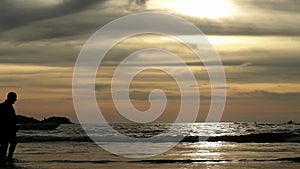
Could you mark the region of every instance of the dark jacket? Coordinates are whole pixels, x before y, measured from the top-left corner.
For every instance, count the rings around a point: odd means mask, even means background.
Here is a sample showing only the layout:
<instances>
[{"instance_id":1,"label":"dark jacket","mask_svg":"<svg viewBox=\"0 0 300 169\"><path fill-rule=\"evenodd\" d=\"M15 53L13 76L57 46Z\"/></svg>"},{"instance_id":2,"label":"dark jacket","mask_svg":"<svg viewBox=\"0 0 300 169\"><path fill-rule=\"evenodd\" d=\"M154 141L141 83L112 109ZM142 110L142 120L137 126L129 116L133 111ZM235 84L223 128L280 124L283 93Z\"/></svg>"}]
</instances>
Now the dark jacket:
<instances>
[{"instance_id":1,"label":"dark jacket","mask_svg":"<svg viewBox=\"0 0 300 169\"><path fill-rule=\"evenodd\" d=\"M6 101L0 104L0 140L7 139L11 139L9 138L15 137L17 129L16 124L16 114L12 104L11 104Z\"/></svg>"}]
</instances>

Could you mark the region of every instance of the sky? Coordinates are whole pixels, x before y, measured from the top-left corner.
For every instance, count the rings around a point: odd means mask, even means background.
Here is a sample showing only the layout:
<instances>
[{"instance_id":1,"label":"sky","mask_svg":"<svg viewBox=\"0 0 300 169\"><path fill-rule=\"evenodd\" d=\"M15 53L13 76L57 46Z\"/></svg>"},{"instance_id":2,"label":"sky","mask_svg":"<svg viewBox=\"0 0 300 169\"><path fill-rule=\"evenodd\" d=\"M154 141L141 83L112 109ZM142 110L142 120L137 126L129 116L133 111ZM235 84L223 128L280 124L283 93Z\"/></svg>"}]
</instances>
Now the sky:
<instances>
[{"instance_id":1,"label":"sky","mask_svg":"<svg viewBox=\"0 0 300 169\"><path fill-rule=\"evenodd\" d=\"M15 106L17 114L24 115L41 119L52 116L65 116L76 122L77 118L72 99L72 77L75 63L81 49L90 36L103 26L114 20L126 15L142 12L157 12L169 14L184 18L202 30L221 58L225 71L227 83L227 99L222 121L242 121L285 122L291 120L300 121L300 28L300 1L296 0L127 0L121 1L113 0L2 0L0 8L0 95L3 101L10 90L18 93L18 100ZM188 48L169 38L156 35L146 35L129 38L118 44L107 54L97 73L97 79L94 85L99 106L105 117L110 122L127 122L116 109L112 100L110 89L112 75L117 65L125 57L138 50L145 48L160 47L170 51L184 59L196 77L201 101L197 121L204 121L210 105L211 94L210 83L206 69ZM144 111L149 108L148 96L150 91L157 88L163 90L167 96L168 103L164 112L156 122L172 122L176 118L180 104L180 93L177 85L169 75L157 69L150 69L137 75L132 82L130 90L131 103L139 110ZM171 67L179 73L183 68L166 60L163 64ZM142 56L150 61L162 56L154 52ZM196 37L183 35L192 42Z\"/></svg>"}]
</instances>

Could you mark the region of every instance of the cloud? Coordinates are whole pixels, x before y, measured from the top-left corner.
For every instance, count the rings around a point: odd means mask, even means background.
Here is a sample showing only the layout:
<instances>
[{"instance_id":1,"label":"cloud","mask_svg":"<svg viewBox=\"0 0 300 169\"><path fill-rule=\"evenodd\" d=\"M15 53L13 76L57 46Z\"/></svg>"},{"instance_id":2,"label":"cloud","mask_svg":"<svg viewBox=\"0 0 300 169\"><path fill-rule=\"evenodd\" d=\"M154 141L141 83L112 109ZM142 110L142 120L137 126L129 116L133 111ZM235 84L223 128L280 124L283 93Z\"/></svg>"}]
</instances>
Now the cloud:
<instances>
[{"instance_id":1,"label":"cloud","mask_svg":"<svg viewBox=\"0 0 300 169\"><path fill-rule=\"evenodd\" d=\"M146 4L146 2L149 0L129 0L127 5L127 9L132 10L136 10L145 8Z\"/></svg>"},{"instance_id":2,"label":"cloud","mask_svg":"<svg viewBox=\"0 0 300 169\"><path fill-rule=\"evenodd\" d=\"M14 0L2 0L0 8L1 12L0 19L0 40L19 41L32 41L52 39L65 39L70 37L87 39L88 37L102 26L111 21L125 15L138 12L151 11L158 11L169 13L171 12L163 9L147 9L147 0L130 0L126 1L106 0L61 0L56 4L40 6L31 2L36 0L25 1L20 5L20 1ZM214 20L203 18L190 17L181 15L196 25L207 35L254 35L263 36L267 35L290 36L300 36L300 16L296 15L274 15L276 11L272 11L265 9L266 11L255 13L256 12L241 11L241 15L238 15L231 18L226 18ZM271 4L266 6L270 6L275 9L276 5L280 4L280 8L286 9L287 14L290 8L297 8L298 1L288 1L285 3L281 0L280 2L274 1L263 1L263 4ZM256 10L263 10L258 1L233 1L242 9L250 5Z\"/></svg>"},{"instance_id":3,"label":"cloud","mask_svg":"<svg viewBox=\"0 0 300 169\"><path fill-rule=\"evenodd\" d=\"M76 49L76 42L72 41L67 42L61 41L46 41L42 42L36 41L37 42L23 43L19 44L10 42L0 43L0 64L6 64L39 65L49 65L53 66L54 65L59 66L74 65L75 61L80 49Z\"/></svg>"},{"instance_id":4,"label":"cloud","mask_svg":"<svg viewBox=\"0 0 300 169\"><path fill-rule=\"evenodd\" d=\"M246 99L252 98L255 99L262 99L270 101L273 100L278 100L284 102L295 103L295 102L297 103L300 98L300 92L294 91L296 92L278 92L272 91L260 90L256 90L252 93L248 93L248 96L245 95L245 96L241 98ZM236 98L238 98L237 96Z\"/></svg>"},{"instance_id":5,"label":"cloud","mask_svg":"<svg viewBox=\"0 0 300 169\"><path fill-rule=\"evenodd\" d=\"M264 82L254 83L256 82L242 83L238 82L234 83L229 83L227 84L229 87L227 91L227 97L228 99L247 100L257 102L261 102L261 100L265 100L265 102L270 101L274 101L276 100L284 102L296 103L300 98L300 85L297 83L291 83L283 81L279 82Z\"/></svg>"},{"instance_id":6,"label":"cloud","mask_svg":"<svg viewBox=\"0 0 300 169\"><path fill-rule=\"evenodd\" d=\"M239 0L231 0L237 9L238 12L231 16L227 18L222 18L214 19L191 17L181 14L181 16L191 21L198 27L207 35L245 35L268 36L272 35L283 36L300 36L300 1L296 0L261 0L247 0L243 1Z\"/></svg>"},{"instance_id":7,"label":"cloud","mask_svg":"<svg viewBox=\"0 0 300 169\"><path fill-rule=\"evenodd\" d=\"M188 20L192 20L195 25L202 30L205 34L210 35L247 35L268 36L272 35L283 36L287 36L300 35L300 30L298 29L300 25L299 17L295 16L285 16L277 17L274 15L266 14L262 16L256 16L254 13L253 16L237 16L233 18L227 19L212 20L206 19L200 19L194 20L195 18L187 17Z\"/></svg>"},{"instance_id":8,"label":"cloud","mask_svg":"<svg viewBox=\"0 0 300 169\"><path fill-rule=\"evenodd\" d=\"M251 62L247 62L240 65L243 67L253 66L254 64Z\"/></svg>"},{"instance_id":9,"label":"cloud","mask_svg":"<svg viewBox=\"0 0 300 169\"><path fill-rule=\"evenodd\" d=\"M110 89L111 85L109 84L102 84L104 83L98 84L96 82L95 86L95 90L99 90Z\"/></svg>"},{"instance_id":10,"label":"cloud","mask_svg":"<svg viewBox=\"0 0 300 169\"><path fill-rule=\"evenodd\" d=\"M242 1L238 0L234 0L235 3L245 7L252 7L257 8L263 10L279 11L283 12L294 13L300 13L299 9L300 7L300 1L298 0L244 0Z\"/></svg>"},{"instance_id":11,"label":"cloud","mask_svg":"<svg viewBox=\"0 0 300 169\"><path fill-rule=\"evenodd\" d=\"M46 5L42 6L33 4L25 0L21 6L16 2L14 0L10 1L5 0L0 7L4 14L0 16L0 40L19 41L23 42L32 41L54 39L64 39L70 37L75 37L78 39L84 38L85 40L104 25L122 16L135 12L142 11L146 4L146 0L131 0L127 1L105 0L60 0L61 3L53 5Z\"/></svg>"},{"instance_id":12,"label":"cloud","mask_svg":"<svg viewBox=\"0 0 300 169\"><path fill-rule=\"evenodd\" d=\"M297 101L295 101L300 99L300 92L296 92L292 93L291 92L285 93L280 93L272 92L261 90L255 90L257 91L249 92L239 92L232 95L227 95L227 97L226 98L230 100L236 100L243 101L241 100L248 101L260 102L263 100L265 101L263 102L274 101L276 100L284 102L288 102L292 104L297 103ZM211 98L209 97L205 98L207 99Z\"/></svg>"},{"instance_id":13,"label":"cloud","mask_svg":"<svg viewBox=\"0 0 300 169\"><path fill-rule=\"evenodd\" d=\"M11 0L2 0L1 3L0 10L2 14L0 16L0 30L3 31L17 27L21 26L37 21L58 17L82 11L88 8L97 3L101 2L106 0L63 0L58 4L53 6L49 6L41 7L37 6L31 2L26 3L22 5L18 5L18 2Z\"/></svg>"}]
</instances>

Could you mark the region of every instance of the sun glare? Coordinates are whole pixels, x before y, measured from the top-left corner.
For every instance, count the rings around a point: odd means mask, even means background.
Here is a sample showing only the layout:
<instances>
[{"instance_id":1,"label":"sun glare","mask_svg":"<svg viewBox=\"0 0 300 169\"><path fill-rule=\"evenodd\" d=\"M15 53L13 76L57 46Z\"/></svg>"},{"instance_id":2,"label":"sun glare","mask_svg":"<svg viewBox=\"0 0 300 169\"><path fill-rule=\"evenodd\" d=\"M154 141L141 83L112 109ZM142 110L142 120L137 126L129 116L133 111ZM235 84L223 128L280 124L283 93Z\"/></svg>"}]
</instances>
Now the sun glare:
<instances>
[{"instance_id":1,"label":"sun glare","mask_svg":"<svg viewBox=\"0 0 300 169\"><path fill-rule=\"evenodd\" d=\"M223 18L232 16L235 12L234 6L230 0L172 0L168 1L153 1L151 2L155 2L154 6L158 8L163 8L181 14L190 16L207 18L212 19Z\"/></svg>"}]
</instances>

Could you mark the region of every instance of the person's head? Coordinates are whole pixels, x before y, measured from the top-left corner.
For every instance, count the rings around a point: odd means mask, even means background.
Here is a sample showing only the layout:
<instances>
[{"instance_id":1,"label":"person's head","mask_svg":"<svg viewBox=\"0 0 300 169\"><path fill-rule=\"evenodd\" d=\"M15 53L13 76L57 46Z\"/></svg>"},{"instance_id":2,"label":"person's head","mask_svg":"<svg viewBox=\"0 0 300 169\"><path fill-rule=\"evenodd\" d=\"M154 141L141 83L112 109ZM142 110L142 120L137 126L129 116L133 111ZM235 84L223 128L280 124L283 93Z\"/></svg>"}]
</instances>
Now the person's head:
<instances>
[{"instance_id":1,"label":"person's head","mask_svg":"<svg viewBox=\"0 0 300 169\"><path fill-rule=\"evenodd\" d=\"M7 101L12 104L14 104L17 100L17 94L14 92L9 92L7 95Z\"/></svg>"}]
</instances>

